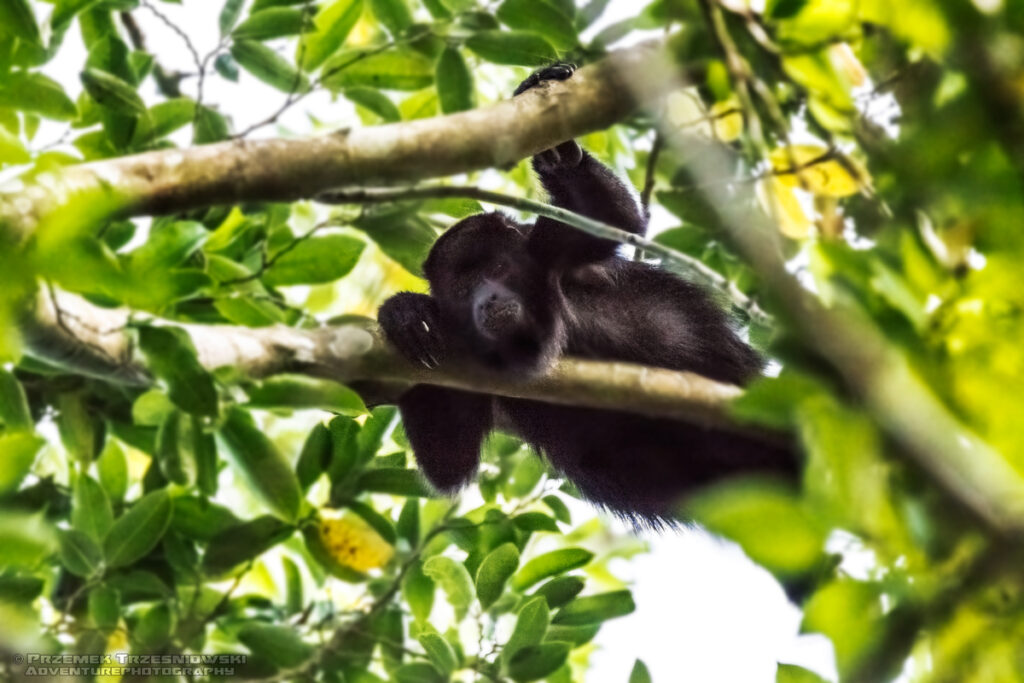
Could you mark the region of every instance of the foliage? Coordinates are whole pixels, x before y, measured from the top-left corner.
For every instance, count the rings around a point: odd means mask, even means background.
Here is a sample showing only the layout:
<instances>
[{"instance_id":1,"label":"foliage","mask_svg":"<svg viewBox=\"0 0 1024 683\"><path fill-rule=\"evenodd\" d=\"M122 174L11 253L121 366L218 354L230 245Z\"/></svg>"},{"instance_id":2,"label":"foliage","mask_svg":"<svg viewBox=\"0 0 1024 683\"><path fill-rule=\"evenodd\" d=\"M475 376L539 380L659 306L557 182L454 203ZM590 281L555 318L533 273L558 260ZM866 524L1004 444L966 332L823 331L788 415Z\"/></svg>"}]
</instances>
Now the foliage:
<instances>
[{"instance_id":1,"label":"foliage","mask_svg":"<svg viewBox=\"0 0 1024 683\"><path fill-rule=\"evenodd\" d=\"M840 680L1018 680L1024 609L1019 546L1004 526L971 514L990 491L948 491L948 464L885 410L883 398L922 421L938 414L932 443L977 444L967 468L1007 467L1010 494L1024 468L1024 292L1020 285L1024 108L1021 99L1021 14L1014 2L794 0L651 0L619 22L601 22L609 1L476 0L228 0L208 16L220 35L216 46L195 45L189 26L175 26L171 0L0 0L0 179L45 183L70 164L244 137L396 122L462 111L503 98L530 68L557 58L587 64L646 29L666 30L673 56L694 79L656 110L585 138L584 145L644 189L659 242L704 263L776 318L770 327L736 312L780 369L737 402L736 418L794 434L807 457L801 491L757 481L724 482L686 502L685 512L775 574L804 609L803 629L832 638ZM499 434L488 442L476 488L461 501L435 497L418 477L394 407L368 407L352 388L292 374L255 382L231 368L204 369L186 335L164 321L309 327L338 314L369 314L395 290L424 288L418 265L441 229L482 208L475 200L437 199L331 210L305 202L228 205L146 221L109 218L109 204L82 195L46 217L31 243L0 252L0 356L0 647L6 651L102 653L249 652L235 676L349 681L580 680L600 624L634 611L628 587L609 572L608 561L638 551L633 539L608 537L596 521L573 526L570 490L518 441ZM15 318L38 281L136 311L130 331L155 381L150 387L122 385L25 356ZM843 347L826 319L800 319L761 260L737 245L735 227L767 223L780 239L787 268L824 307L849 313L881 340L878 354ZM893 386L874 394L850 379L850 357L870 376L882 356L899 359ZM266 85L262 112L232 111L227 89L256 79ZM525 163L503 174L470 177L525 196L536 193ZM147 33L167 23L190 66L179 71ZM324 91L337 99L294 131L281 123ZM783 663L778 681L822 680L812 672ZM652 680L640 660L628 680Z\"/></svg>"}]
</instances>

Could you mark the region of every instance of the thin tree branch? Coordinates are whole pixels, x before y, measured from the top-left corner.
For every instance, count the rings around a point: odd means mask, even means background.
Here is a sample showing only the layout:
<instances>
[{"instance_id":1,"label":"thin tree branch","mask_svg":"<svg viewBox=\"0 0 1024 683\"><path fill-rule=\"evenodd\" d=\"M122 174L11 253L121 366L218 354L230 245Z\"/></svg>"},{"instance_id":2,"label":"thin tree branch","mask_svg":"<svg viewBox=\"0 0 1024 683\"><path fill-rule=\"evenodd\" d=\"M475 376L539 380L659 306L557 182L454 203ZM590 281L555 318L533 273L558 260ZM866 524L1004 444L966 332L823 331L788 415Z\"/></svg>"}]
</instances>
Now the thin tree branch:
<instances>
[{"instance_id":1,"label":"thin tree branch","mask_svg":"<svg viewBox=\"0 0 1024 683\"><path fill-rule=\"evenodd\" d=\"M568 210L535 200L507 195L470 186L425 186L405 188L372 188L324 192L316 197L317 201L334 204L386 203L405 200L458 197L474 199L548 217L572 226L594 236L633 246L659 256L690 274L697 281L726 293L734 306L761 324L769 324L772 318L735 287L733 283L700 261L657 242Z\"/></svg>"}]
</instances>

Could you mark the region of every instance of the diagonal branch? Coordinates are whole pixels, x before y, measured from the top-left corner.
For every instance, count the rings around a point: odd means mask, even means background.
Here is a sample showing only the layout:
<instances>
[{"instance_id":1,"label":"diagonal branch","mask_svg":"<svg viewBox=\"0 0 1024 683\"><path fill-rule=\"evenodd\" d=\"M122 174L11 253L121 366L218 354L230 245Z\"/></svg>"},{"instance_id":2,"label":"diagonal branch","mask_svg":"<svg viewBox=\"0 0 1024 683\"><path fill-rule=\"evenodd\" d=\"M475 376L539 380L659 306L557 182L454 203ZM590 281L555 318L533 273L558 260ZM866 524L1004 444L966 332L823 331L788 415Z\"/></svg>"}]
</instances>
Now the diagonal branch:
<instances>
[{"instance_id":1,"label":"diagonal branch","mask_svg":"<svg viewBox=\"0 0 1024 683\"><path fill-rule=\"evenodd\" d=\"M445 116L359 129L341 130L321 137L302 139L235 140L187 149L162 150L68 167L58 174L43 173L29 186L17 181L0 190L0 227L14 239L24 240L47 215L81 195L109 205L113 214L121 216L160 214L245 201L291 201L312 197L330 188L417 180L488 168L502 168L573 137L609 127L666 93L675 84L662 51L649 45L621 51L582 69L569 81L549 82L522 95L488 107Z\"/></svg>"}]
</instances>

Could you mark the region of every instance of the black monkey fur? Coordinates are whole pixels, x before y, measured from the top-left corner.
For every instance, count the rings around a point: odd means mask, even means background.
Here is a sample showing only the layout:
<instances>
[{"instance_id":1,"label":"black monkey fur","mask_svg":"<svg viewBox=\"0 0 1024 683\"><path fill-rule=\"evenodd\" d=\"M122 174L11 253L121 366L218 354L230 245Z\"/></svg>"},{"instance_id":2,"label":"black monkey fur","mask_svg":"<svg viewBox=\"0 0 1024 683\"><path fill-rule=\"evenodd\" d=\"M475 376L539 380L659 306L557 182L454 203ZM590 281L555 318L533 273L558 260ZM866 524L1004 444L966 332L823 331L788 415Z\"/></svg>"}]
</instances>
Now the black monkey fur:
<instances>
[{"instance_id":1,"label":"black monkey fur","mask_svg":"<svg viewBox=\"0 0 1024 683\"><path fill-rule=\"evenodd\" d=\"M463 219L437 240L423 266L432 295L401 293L386 301L378 315L387 339L407 358L434 367L445 357L468 359L518 377L542 373L561 355L630 362L697 373L713 379L742 385L759 375L764 361L736 335L726 314L700 288L652 266L619 257L615 242L599 239L543 216L533 225L519 223L500 213L483 213ZM482 440L499 423L535 448L589 500L636 522L658 525L673 518L679 498L699 486L737 473L764 472L795 478L798 468L794 453L737 435L664 419L494 396L419 384L405 392L398 400L406 431L422 472L437 489L450 492L466 484L477 470ZM644 234L647 222L630 192L616 176L571 140L534 157L533 165L553 204L637 234ZM516 90L516 95L547 80L569 78L572 66L558 64L533 74Z\"/></svg>"}]
</instances>

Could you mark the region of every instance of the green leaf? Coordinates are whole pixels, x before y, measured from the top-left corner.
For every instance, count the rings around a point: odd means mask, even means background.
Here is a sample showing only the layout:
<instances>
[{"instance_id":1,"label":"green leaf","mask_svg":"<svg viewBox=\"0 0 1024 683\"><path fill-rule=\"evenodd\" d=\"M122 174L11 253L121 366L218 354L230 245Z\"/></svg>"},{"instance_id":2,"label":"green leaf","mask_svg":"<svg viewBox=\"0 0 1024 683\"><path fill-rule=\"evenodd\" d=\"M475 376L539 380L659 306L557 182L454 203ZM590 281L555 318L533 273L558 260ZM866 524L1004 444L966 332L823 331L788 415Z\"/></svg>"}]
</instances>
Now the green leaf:
<instances>
[{"instance_id":1,"label":"green leaf","mask_svg":"<svg viewBox=\"0 0 1024 683\"><path fill-rule=\"evenodd\" d=\"M555 520L543 513L537 512L527 512L516 516L512 520L516 527L524 531L531 532L537 531L560 532Z\"/></svg>"},{"instance_id":2,"label":"green leaf","mask_svg":"<svg viewBox=\"0 0 1024 683\"><path fill-rule=\"evenodd\" d=\"M366 216L355 221L352 226L363 231L377 244L386 255L397 262L412 274L421 274L421 266L435 241L437 234L419 215L407 211L391 211L381 214Z\"/></svg>"},{"instance_id":3,"label":"green leaf","mask_svg":"<svg viewBox=\"0 0 1024 683\"><path fill-rule=\"evenodd\" d=\"M158 140L191 123L195 117L195 102L188 98L180 97L161 102L149 108L147 116L141 118L133 134L132 145L136 146Z\"/></svg>"},{"instance_id":4,"label":"green leaf","mask_svg":"<svg viewBox=\"0 0 1024 683\"><path fill-rule=\"evenodd\" d=\"M31 155L27 148L23 145L18 137L8 132L6 128L0 127L0 166L26 163L31 160Z\"/></svg>"},{"instance_id":5,"label":"green leaf","mask_svg":"<svg viewBox=\"0 0 1024 683\"><path fill-rule=\"evenodd\" d=\"M248 623L241 628L238 633L238 639L254 653L266 657L276 665L286 668L292 668L300 666L313 654L314 648L311 644L304 642L299 634L292 627L258 623Z\"/></svg>"},{"instance_id":6,"label":"green leaf","mask_svg":"<svg viewBox=\"0 0 1024 683\"><path fill-rule=\"evenodd\" d=\"M78 113L76 105L68 96L61 85L43 74L36 72L12 72L4 75L0 82L0 107L15 109L28 113L33 113L53 120L68 121L74 119Z\"/></svg>"},{"instance_id":7,"label":"green leaf","mask_svg":"<svg viewBox=\"0 0 1024 683\"><path fill-rule=\"evenodd\" d=\"M286 593L285 602L286 611L290 614L297 614L304 608L303 588L301 572L298 566L291 558L286 556L282 558L282 564L285 576Z\"/></svg>"},{"instance_id":8,"label":"green leaf","mask_svg":"<svg viewBox=\"0 0 1024 683\"><path fill-rule=\"evenodd\" d=\"M170 639L172 623L172 614L168 602L162 602L151 607L143 613L131 632L132 640L138 643L140 647L150 650L163 646Z\"/></svg>"},{"instance_id":9,"label":"green leaf","mask_svg":"<svg viewBox=\"0 0 1024 683\"><path fill-rule=\"evenodd\" d=\"M546 600L542 597L536 597L525 602L518 612L515 627L502 652L502 660L506 662L510 661L516 653L524 648L540 644L543 640L550 623L550 613Z\"/></svg>"},{"instance_id":10,"label":"green leaf","mask_svg":"<svg viewBox=\"0 0 1024 683\"><path fill-rule=\"evenodd\" d=\"M28 0L0 0L0 35L6 34L24 41L29 44L42 46L42 41L40 31Z\"/></svg>"},{"instance_id":11,"label":"green leaf","mask_svg":"<svg viewBox=\"0 0 1024 683\"><path fill-rule=\"evenodd\" d=\"M362 473L357 481L357 490L361 491L381 493L388 493L399 496L430 497L434 495L425 484L417 470L398 468L381 468L366 471Z\"/></svg>"},{"instance_id":12,"label":"green leaf","mask_svg":"<svg viewBox=\"0 0 1024 683\"><path fill-rule=\"evenodd\" d=\"M105 538L104 545L104 553L108 566L113 567L127 566L144 556L160 541L169 525L173 510L173 503L166 489L160 489L147 494L140 499L123 515L115 521Z\"/></svg>"},{"instance_id":13,"label":"green leaf","mask_svg":"<svg viewBox=\"0 0 1024 683\"><path fill-rule=\"evenodd\" d=\"M441 0L423 0L423 4L434 19L451 19L451 13L447 7L443 4Z\"/></svg>"},{"instance_id":14,"label":"green leaf","mask_svg":"<svg viewBox=\"0 0 1024 683\"><path fill-rule=\"evenodd\" d=\"M553 494L542 497L542 501L553 513L557 520L565 524L571 524L571 514L568 508L562 499Z\"/></svg>"},{"instance_id":15,"label":"green leaf","mask_svg":"<svg viewBox=\"0 0 1024 683\"><path fill-rule=\"evenodd\" d=\"M547 601L548 606L553 609L563 606L576 597L584 589L585 581L577 576L563 576L552 579L536 590L534 595L544 597Z\"/></svg>"},{"instance_id":16,"label":"green leaf","mask_svg":"<svg viewBox=\"0 0 1024 683\"><path fill-rule=\"evenodd\" d=\"M641 660L637 658L631 671L628 683L652 683L652 679L649 671L645 663Z\"/></svg>"},{"instance_id":17,"label":"green leaf","mask_svg":"<svg viewBox=\"0 0 1024 683\"><path fill-rule=\"evenodd\" d=\"M0 567L35 567L58 547L59 542L52 528L41 515L28 514L7 510L0 517Z\"/></svg>"},{"instance_id":18,"label":"green leaf","mask_svg":"<svg viewBox=\"0 0 1024 683\"><path fill-rule=\"evenodd\" d=\"M427 622L432 609L436 587L434 581L424 573L422 561L415 561L402 580L402 595L415 619L421 622Z\"/></svg>"},{"instance_id":19,"label":"green leaf","mask_svg":"<svg viewBox=\"0 0 1024 683\"><path fill-rule=\"evenodd\" d=\"M129 51L127 46L116 34L108 34L92 43L89 47L89 54L84 66L115 76L133 86L138 86L134 72L129 63Z\"/></svg>"},{"instance_id":20,"label":"green leaf","mask_svg":"<svg viewBox=\"0 0 1024 683\"><path fill-rule=\"evenodd\" d=\"M820 676L814 672L799 666L791 664L779 663L777 666L776 683L828 683L826 679ZM648 677L647 681L651 681Z\"/></svg>"},{"instance_id":21,"label":"green leaf","mask_svg":"<svg viewBox=\"0 0 1024 683\"><path fill-rule=\"evenodd\" d=\"M237 23L245 3L245 0L225 0L224 4L218 18L218 23L220 34L223 37L227 35Z\"/></svg>"},{"instance_id":22,"label":"green leaf","mask_svg":"<svg viewBox=\"0 0 1024 683\"><path fill-rule=\"evenodd\" d=\"M513 575L518 567L520 556L518 549L514 543L506 543L499 546L485 556L481 562L476 575L476 592L482 608L486 610L501 597L507 580Z\"/></svg>"},{"instance_id":23,"label":"green leaf","mask_svg":"<svg viewBox=\"0 0 1024 683\"><path fill-rule=\"evenodd\" d=\"M619 590L585 597L577 598L561 609L552 620L553 624L570 625L587 625L630 614L636 609L630 590Z\"/></svg>"},{"instance_id":24,"label":"green leaf","mask_svg":"<svg viewBox=\"0 0 1024 683\"><path fill-rule=\"evenodd\" d=\"M131 415L135 425L157 427L163 423L167 417L175 411L174 405L163 390L151 389L138 396L132 406Z\"/></svg>"},{"instance_id":25,"label":"green leaf","mask_svg":"<svg viewBox=\"0 0 1024 683\"><path fill-rule=\"evenodd\" d=\"M90 617L95 625L105 632L109 632L116 628L119 622L121 607L119 592L109 585L100 585L91 589L88 596L88 609Z\"/></svg>"},{"instance_id":26,"label":"green leaf","mask_svg":"<svg viewBox=\"0 0 1024 683\"><path fill-rule=\"evenodd\" d=\"M290 93L306 92L309 87L308 80L305 75L300 73L293 65L270 48L256 41L242 40L234 43L230 49L231 54L241 67L258 79L283 92Z\"/></svg>"},{"instance_id":27,"label":"green leaf","mask_svg":"<svg viewBox=\"0 0 1024 683\"><path fill-rule=\"evenodd\" d=\"M465 566L460 562L446 556L435 556L426 560L423 565L423 572L444 590L459 619L465 615L473 599L474 593L472 580Z\"/></svg>"},{"instance_id":28,"label":"green leaf","mask_svg":"<svg viewBox=\"0 0 1024 683\"><path fill-rule=\"evenodd\" d=\"M544 678L559 669L567 660L571 648L568 643L550 642L524 648L519 651L509 660L508 669L509 676L516 682L538 680Z\"/></svg>"},{"instance_id":29,"label":"green leaf","mask_svg":"<svg viewBox=\"0 0 1024 683\"><path fill-rule=\"evenodd\" d=\"M99 481L110 501L120 502L124 497L127 490L128 480L127 458L121 446L112 438L108 438L107 442L96 463Z\"/></svg>"},{"instance_id":30,"label":"green leaf","mask_svg":"<svg viewBox=\"0 0 1024 683\"><path fill-rule=\"evenodd\" d=\"M76 393L61 393L57 399L58 414L57 425L61 440L65 447L79 462L90 463L95 458L97 447L97 434L100 424L86 407L82 396Z\"/></svg>"},{"instance_id":31,"label":"green leaf","mask_svg":"<svg viewBox=\"0 0 1024 683\"><path fill-rule=\"evenodd\" d=\"M543 38L531 33L484 30L476 33L466 41L466 46L483 59L496 64L536 66L555 60L557 56L555 49Z\"/></svg>"},{"instance_id":32,"label":"green leaf","mask_svg":"<svg viewBox=\"0 0 1024 683\"><path fill-rule=\"evenodd\" d=\"M765 4L764 17L775 20L791 18L797 15L803 8L807 4L808 0L768 0Z\"/></svg>"},{"instance_id":33,"label":"green leaf","mask_svg":"<svg viewBox=\"0 0 1024 683\"><path fill-rule=\"evenodd\" d=\"M180 265L192 254L201 247L210 234L201 223L195 221L179 220L168 224L164 223L151 233L147 241L129 254L128 265L131 270L142 276L151 276L154 270L165 269Z\"/></svg>"},{"instance_id":34,"label":"green leaf","mask_svg":"<svg viewBox=\"0 0 1024 683\"><path fill-rule=\"evenodd\" d=\"M279 256L263 276L263 281L272 286L321 283L332 282L348 274L356 264L365 246L363 240L347 235L334 234L313 237L297 242L295 247Z\"/></svg>"},{"instance_id":35,"label":"green leaf","mask_svg":"<svg viewBox=\"0 0 1024 683\"><path fill-rule=\"evenodd\" d=\"M202 106L199 110L194 123L193 140L195 144L200 145L225 140L230 136L230 130L226 118L218 112L208 107Z\"/></svg>"},{"instance_id":36,"label":"green leaf","mask_svg":"<svg viewBox=\"0 0 1024 683\"><path fill-rule=\"evenodd\" d=\"M191 449L195 464L196 485L200 492L207 496L212 496L217 492L218 484L218 462L215 441L213 435L204 430L200 420L194 416L191 419L191 434L192 438Z\"/></svg>"},{"instance_id":37,"label":"green leaf","mask_svg":"<svg viewBox=\"0 0 1024 683\"><path fill-rule=\"evenodd\" d=\"M495 14L500 21L511 28L539 34L543 36L559 49L571 49L579 43L571 18L556 7L545 0L504 0Z\"/></svg>"},{"instance_id":38,"label":"green leaf","mask_svg":"<svg viewBox=\"0 0 1024 683\"><path fill-rule=\"evenodd\" d=\"M309 488L326 469L330 461L332 453L332 444L330 430L322 423L318 423L313 428L306 439L295 466L297 478L303 491Z\"/></svg>"},{"instance_id":39,"label":"green leaf","mask_svg":"<svg viewBox=\"0 0 1024 683\"><path fill-rule=\"evenodd\" d=\"M411 662L403 665L396 669L393 675L393 680L397 683L445 683L449 680L431 664L424 662Z\"/></svg>"},{"instance_id":40,"label":"green leaf","mask_svg":"<svg viewBox=\"0 0 1024 683\"><path fill-rule=\"evenodd\" d=\"M6 431L0 435L0 453L2 457L0 461L0 494L15 491L30 471L38 453L46 444L46 440L30 431L16 430L18 431Z\"/></svg>"},{"instance_id":41,"label":"green leaf","mask_svg":"<svg viewBox=\"0 0 1024 683\"><path fill-rule=\"evenodd\" d=\"M529 561L515 576L512 581L513 587L518 590L523 590L533 585L543 579L581 567L589 563L594 557L593 553L581 548L565 548L543 554Z\"/></svg>"},{"instance_id":42,"label":"green leaf","mask_svg":"<svg viewBox=\"0 0 1024 683\"><path fill-rule=\"evenodd\" d=\"M241 408L231 407L228 411L219 433L232 457L232 463L248 482L250 486L277 515L288 521L294 521L298 515L302 494L298 481L288 462L277 448L256 425L251 415Z\"/></svg>"},{"instance_id":43,"label":"green leaf","mask_svg":"<svg viewBox=\"0 0 1024 683\"><path fill-rule=\"evenodd\" d=\"M302 38L298 50L301 57L301 63L304 70L311 71L317 68L340 48L362 14L363 0L336 0L320 10L313 20L314 29Z\"/></svg>"},{"instance_id":44,"label":"green leaf","mask_svg":"<svg viewBox=\"0 0 1024 683\"><path fill-rule=\"evenodd\" d=\"M162 423L157 433L156 456L161 471L168 480L177 484L184 485L188 484L188 475L185 469L181 429L182 416L180 412L174 410Z\"/></svg>"},{"instance_id":45,"label":"green leaf","mask_svg":"<svg viewBox=\"0 0 1024 683\"><path fill-rule=\"evenodd\" d=\"M339 482L345 480L354 470L361 459L358 444L358 436L362 431L360 425L350 418L339 416L332 419L328 426L331 437L331 454L327 469L329 479L333 482ZM373 424L372 419L366 424Z\"/></svg>"},{"instance_id":46,"label":"green leaf","mask_svg":"<svg viewBox=\"0 0 1024 683\"><path fill-rule=\"evenodd\" d=\"M358 394L340 383L306 376L285 374L272 377L257 384L247 390L250 406L259 408L276 407L303 409L318 409L354 417L367 413L368 410Z\"/></svg>"},{"instance_id":47,"label":"green leaf","mask_svg":"<svg viewBox=\"0 0 1024 683\"><path fill-rule=\"evenodd\" d=\"M171 526L174 531L188 538L204 542L208 541L227 528L235 526L241 523L235 515L228 509L204 498L193 496L183 496L175 499Z\"/></svg>"},{"instance_id":48,"label":"green leaf","mask_svg":"<svg viewBox=\"0 0 1024 683\"><path fill-rule=\"evenodd\" d=\"M231 32L234 40L247 40L264 41L272 39L301 33L307 21L307 11L303 9L280 7L276 7L254 12Z\"/></svg>"},{"instance_id":49,"label":"green leaf","mask_svg":"<svg viewBox=\"0 0 1024 683\"><path fill-rule=\"evenodd\" d=\"M880 588L876 585L845 578L833 581L816 591L807 602L805 606L801 632L822 633L832 640L835 650L836 664L842 680L847 680L860 665L872 657L878 644L884 641L886 633L882 623L883 607Z\"/></svg>"},{"instance_id":50,"label":"green leaf","mask_svg":"<svg viewBox=\"0 0 1024 683\"><path fill-rule=\"evenodd\" d=\"M237 84L239 78L240 72L238 64L229 53L221 53L214 59L214 67L218 74L227 80Z\"/></svg>"},{"instance_id":51,"label":"green leaf","mask_svg":"<svg viewBox=\"0 0 1024 683\"><path fill-rule=\"evenodd\" d=\"M91 538L83 532L73 529L58 530L61 563L67 570L80 577L89 577L97 572L103 561L103 554L98 544Z\"/></svg>"},{"instance_id":52,"label":"green leaf","mask_svg":"<svg viewBox=\"0 0 1024 683\"><path fill-rule=\"evenodd\" d=\"M394 36L398 36L411 26L413 21L411 12L405 0L369 0L370 7L374 15L388 30Z\"/></svg>"},{"instance_id":53,"label":"green leaf","mask_svg":"<svg viewBox=\"0 0 1024 683\"><path fill-rule=\"evenodd\" d=\"M388 90L418 90L433 84L434 70L432 61L424 55L409 49L394 49L388 51L375 53L362 51L344 52L330 58L322 68L322 81L325 86L335 91L358 86L363 86Z\"/></svg>"},{"instance_id":54,"label":"green leaf","mask_svg":"<svg viewBox=\"0 0 1024 683\"><path fill-rule=\"evenodd\" d=\"M383 93L373 88L363 87L345 88L342 94L348 99L356 104L369 110L378 116L386 122L395 122L401 120L401 114L397 106Z\"/></svg>"},{"instance_id":55,"label":"green leaf","mask_svg":"<svg viewBox=\"0 0 1024 683\"><path fill-rule=\"evenodd\" d=\"M448 46L441 54L436 67L435 75L439 100L442 112L446 114L472 109L475 105L474 99L475 91L473 77L461 54L458 49Z\"/></svg>"},{"instance_id":56,"label":"green leaf","mask_svg":"<svg viewBox=\"0 0 1024 683\"><path fill-rule=\"evenodd\" d=\"M185 333L173 328L162 328L143 326L138 329L140 347L147 358L149 368L167 384L169 396L176 406L187 413L213 417L217 412L217 394L211 377L198 362L190 341Z\"/></svg>"},{"instance_id":57,"label":"green leaf","mask_svg":"<svg viewBox=\"0 0 1024 683\"><path fill-rule=\"evenodd\" d=\"M42 579L34 576L25 576L8 573L0 575L0 601L17 604L29 604L42 594L45 584Z\"/></svg>"},{"instance_id":58,"label":"green leaf","mask_svg":"<svg viewBox=\"0 0 1024 683\"><path fill-rule=\"evenodd\" d=\"M87 93L100 105L114 112L130 116L140 116L146 113L145 104L132 85L114 75L95 68L87 68L79 75Z\"/></svg>"},{"instance_id":59,"label":"green leaf","mask_svg":"<svg viewBox=\"0 0 1024 683\"><path fill-rule=\"evenodd\" d=\"M347 509L355 513L372 527L384 540L393 546L397 541L397 533L394 525L389 518L376 511L370 506L364 503L357 501L351 501L346 504Z\"/></svg>"},{"instance_id":60,"label":"green leaf","mask_svg":"<svg viewBox=\"0 0 1024 683\"><path fill-rule=\"evenodd\" d=\"M287 539L294 533L295 527L269 515L264 515L248 521L224 528L210 539L207 549L202 561L203 570L213 576L218 576L226 573L238 566L258 557L271 548Z\"/></svg>"},{"instance_id":61,"label":"green leaf","mask_svg":"<svg viewBox=\"0 0 1024 683\"><path fill-rule=\"evenodd\" d=\"M805 508L797 496L787 489L772 482L753 480L742 480L718 485L702 492L689 501L686 512L713 532L736 541L753 560L774 572L786 575L798 574L812 569L818 562L822 554L826 531Z\"/></svg>"},{"instance_id":62,"label":"green leaf","mask_svg":"<svg viewBox=\"0 0 1024 683\"><path fill-rule=\"evenodd\" d=\"M434 632L424 632L417 638L426 652L428 657L433 665L446 676L451 674L458 667L458 661L455 653L450 644L440 635Z\"/></svg>"},{"instance_id":63,"label":"green leaf","mask_svg":"<svg viewBox=\"0 0 1024 683\"><path fill-rule=\"evenodd\" d=\"M73 528L85 534L97 543L101 543L109 531L113 523L113 513L110 501L103 487L89 476L83 474L78 477L73 490L71 522Z\"/></svg>"}]
</instances>

